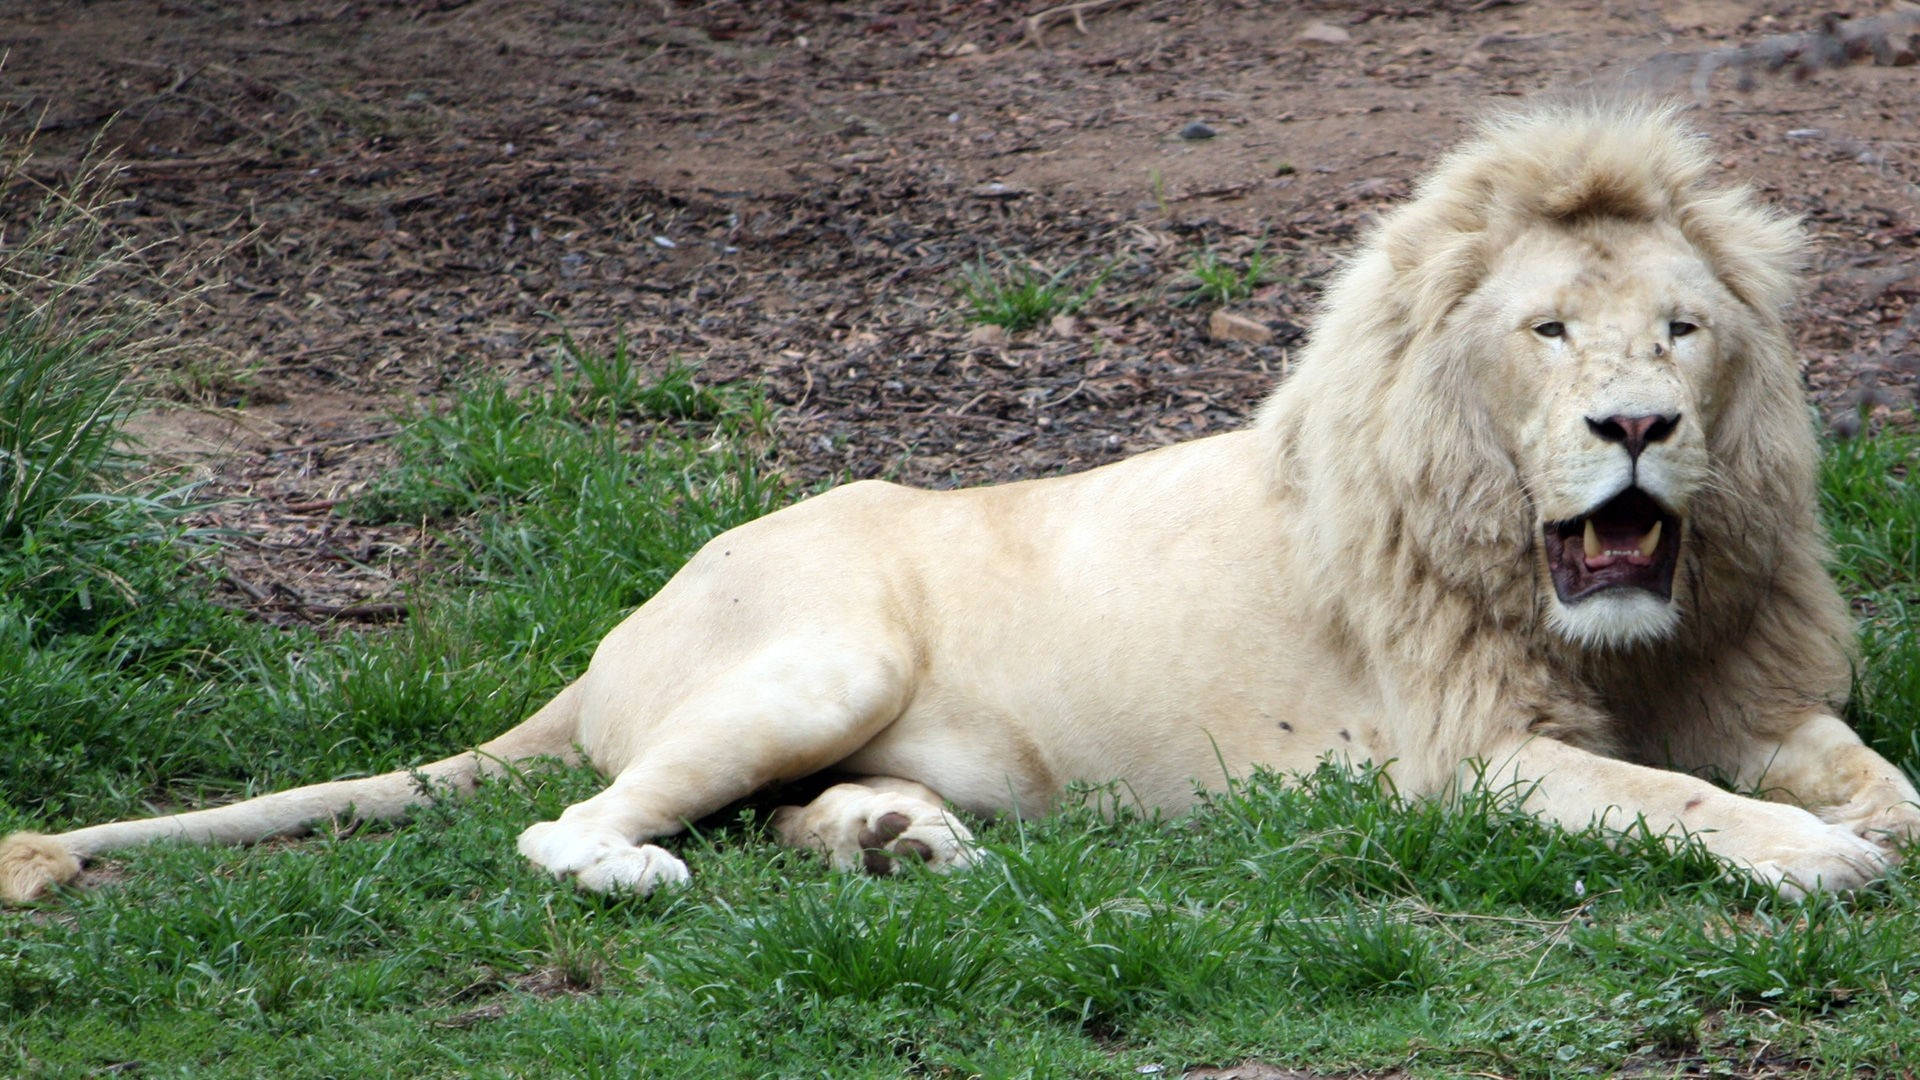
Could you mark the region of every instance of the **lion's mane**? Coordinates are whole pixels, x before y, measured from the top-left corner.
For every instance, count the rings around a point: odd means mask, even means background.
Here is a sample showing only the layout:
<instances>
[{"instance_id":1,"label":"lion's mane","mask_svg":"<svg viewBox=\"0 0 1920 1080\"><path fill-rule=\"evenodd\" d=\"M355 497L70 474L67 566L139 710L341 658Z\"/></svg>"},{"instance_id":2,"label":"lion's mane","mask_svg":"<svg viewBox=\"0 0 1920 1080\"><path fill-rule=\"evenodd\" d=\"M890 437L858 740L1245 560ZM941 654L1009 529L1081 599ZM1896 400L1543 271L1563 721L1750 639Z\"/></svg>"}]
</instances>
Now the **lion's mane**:
<instances>
[{"instance_id":1,"label":"lion's mane","mask_svg":"<svg viewBox=\"0 0 1920 1080\"><path fill-rule=\"evenodd\" d=\"M1707 141L1679 124L1674 106L1612 102L1541 108L1486 122L1475 138L1445 159L1414 196L1375 226L1327 289L1316 332L1292 375L1267 400L1256 423L1273 441L1276 480L1305 511L1305 556L1328 634L1381 674L1392 703L1406 715L1431 715L1436 763L1483 745L1497 729L1532 729L1596 749L1647 757L1766 715L1837 706L1849 686L1849 617L1822 566L1825 549L1814 502L1817 449L1783 315L1795 294L1801 245L1799 224L1766 209L1746 189L1713 186ZM1719 419L1707 437L1714 478L1690 515L1681 628L1669 639L1628 648L1583 649L1560 639L1548 625L1536 565L1539 524L1515 457L1489 420L1489 396L1526 388L1478 386L1470 371L1477 330L1455 316L1506 245L1532 226L1577 223L1597 216L1672 226L1697 249L1738 302L1732 326L1715 326L1727 355L1715 395Z\"/></svg>"}]
</instances>

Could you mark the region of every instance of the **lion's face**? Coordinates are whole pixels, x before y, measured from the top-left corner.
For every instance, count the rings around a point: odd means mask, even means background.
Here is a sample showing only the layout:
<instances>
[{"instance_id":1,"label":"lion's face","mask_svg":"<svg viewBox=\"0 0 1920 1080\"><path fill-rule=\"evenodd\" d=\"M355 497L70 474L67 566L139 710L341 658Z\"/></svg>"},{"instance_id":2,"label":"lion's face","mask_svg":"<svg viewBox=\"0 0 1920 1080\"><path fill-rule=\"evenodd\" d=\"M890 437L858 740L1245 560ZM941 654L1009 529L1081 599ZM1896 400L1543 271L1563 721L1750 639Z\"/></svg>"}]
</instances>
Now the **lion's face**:
<instances>
[{"instance_id":1,"label":"lion's face","mask_svg":"<svg viewBox=\"0 0 1920 1080\"><path fill-rule=\"evenodd\" d=\"M1742 310L1697 251L1670 227L1602 221L1576 228L1538 227L1511 244L1467 305L1483 342L1475 374L1534 513L1539 577L1550 620L1560 634L1583 646L1624 645L1668 635L1678 622L1688 587L1689 510L1712 475L1707 448L1725 375L1722 337Z\"/></svg>"}]
</instances>

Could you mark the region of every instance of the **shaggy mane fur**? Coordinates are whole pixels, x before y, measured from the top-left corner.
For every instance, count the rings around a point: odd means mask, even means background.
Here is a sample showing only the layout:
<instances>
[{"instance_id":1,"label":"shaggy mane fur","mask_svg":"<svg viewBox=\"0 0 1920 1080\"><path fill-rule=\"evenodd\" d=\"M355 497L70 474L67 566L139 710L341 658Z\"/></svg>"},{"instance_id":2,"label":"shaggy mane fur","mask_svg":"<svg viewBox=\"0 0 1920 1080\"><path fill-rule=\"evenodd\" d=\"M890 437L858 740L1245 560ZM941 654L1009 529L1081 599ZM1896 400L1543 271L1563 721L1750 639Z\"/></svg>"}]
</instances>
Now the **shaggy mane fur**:
<instances>
[{"instance_id":1,"label":"shaggy mane fur","mask_svg":"<svg viewBox=\"0 0 1920 1080\"><path fill-rule=\"evenodd\" d=\"M1675 106L1611 103L1546 107L1490 120L1366 237L1327 291L1318 327L1295 372L1267 401L1256 423L1274 441L1276 481L1311 508L1311 554L1322 580L1343 584L1322 593L1329 630L1353 636L1388 669L1382 681L1427 698L1408 704L1443 718L1486 717L1600 750L1644 755L1748 721L1753 704L1779 698L1779 687L1821 685L1832 708L1847 690L1850 621L1825 572L1812 480L1816 450L1782 316L1794 293L1801 238L1797 224L1758 205L1746 189L1711 187L1706 141L1680 124ZM1545 226L1571 229L1599 217L1678 231L1739 301L1735 325L1715 328L1725 344L1721 419L1709 436L1714 481L1692 516L1688 567L1700 587L1684 597L1682 630L1658 644L1592 652L1574 648L1548 629L1534 567L1539 524L1514 459L1492 433L1487 396L1525 388L1480 386L1469 374L1473 335L1453 317L1459 304L1483 283L1499 254L1523 232ZM1436 721L1436 759L1483 742L1486 730L1447 730Z\"/></svg>"}]
</instances>

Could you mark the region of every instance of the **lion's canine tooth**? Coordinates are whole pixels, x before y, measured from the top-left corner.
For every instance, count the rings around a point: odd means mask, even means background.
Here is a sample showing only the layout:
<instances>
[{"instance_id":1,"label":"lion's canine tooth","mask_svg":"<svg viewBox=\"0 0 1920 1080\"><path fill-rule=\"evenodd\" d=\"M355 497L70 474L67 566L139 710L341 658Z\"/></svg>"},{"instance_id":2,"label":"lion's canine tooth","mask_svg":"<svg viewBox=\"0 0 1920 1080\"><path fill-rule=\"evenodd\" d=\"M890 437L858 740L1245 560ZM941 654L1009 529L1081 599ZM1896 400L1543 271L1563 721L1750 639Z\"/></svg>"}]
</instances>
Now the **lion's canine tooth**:
<instances>
[{"instance_id":1,"label":"lion's canine tooth","mask_svg":"<svg viewBox=\"0 0 1920 1080\"><path fill-rule=\"evenodd\" d=\"M1639 554L1643 557L1651 558L1660 541L1663 522L1656 520L1654 526L1643 536L1638 546Z\"/></svg>"},{"instance_id":2,"label":"lion's canine tooth","mask_svg":"<svg viewBox=\"0 0 1920 1080\"><path fill-rule=\"evenodd\" d=\"M1601 558L1603 551L1595 527L1590 517L1585 523L1584 536L1584 553L1587 559L1591 560Z\"/></svg>"}]
</instances>

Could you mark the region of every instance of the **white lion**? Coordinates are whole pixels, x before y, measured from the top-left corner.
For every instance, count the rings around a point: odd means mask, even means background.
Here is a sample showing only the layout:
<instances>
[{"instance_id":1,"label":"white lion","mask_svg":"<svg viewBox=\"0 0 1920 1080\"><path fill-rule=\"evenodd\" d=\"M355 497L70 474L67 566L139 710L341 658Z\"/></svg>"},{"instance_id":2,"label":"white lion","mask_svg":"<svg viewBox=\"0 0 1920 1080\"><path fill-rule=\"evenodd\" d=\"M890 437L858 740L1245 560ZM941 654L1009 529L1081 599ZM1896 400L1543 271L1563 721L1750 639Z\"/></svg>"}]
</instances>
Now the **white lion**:
<instances>
[{"instance_id":1,"label":"white lion","mask_svg":"<svg viewBox=\"0 0 1920 1080\"><path fill-rule=\"evenodd\" d=\"M529 755L585 756L612 783L519 839L526 858L593 891L645 891L688 879L683 860L652 842L769 784L831 770L854 778L775 818L782 841L823 851L839 866L884 871L903 855L949 869L975 857L968 829L946 810L1044 812L1072 781L1118 781L1147 808L1188 808L1195 786L1256 768L1303 772L1325 757L1380 763L1404 794L1440 797L1466 783L1514 784L1530 810L1555 822L1693 834L1736 867L1794 892L1854 887L1881 874L1920 825L1914 786L1835 717L1849 682L1848 612L1826 572L1815 504L1816 449L1783 322L1799 245L1797 228L1738 191L1709 187L1705 148L1665 107L1549 107L1489 124L1377 227L1331 287L1310 346L1250 427L1067 477L947 493L863 481L803 502L717 537L603 641L585 674L521 725L479 748L414 770L302 788L213 809L7 840L0 850L0 896L24 900L72 877L87 856L148 841L253 842L347 812L389 819L424 797L418 774L454 788ZM1764 797L1736 795L1696 775L1713 774Z\"/></svg>"}]
</instances>

